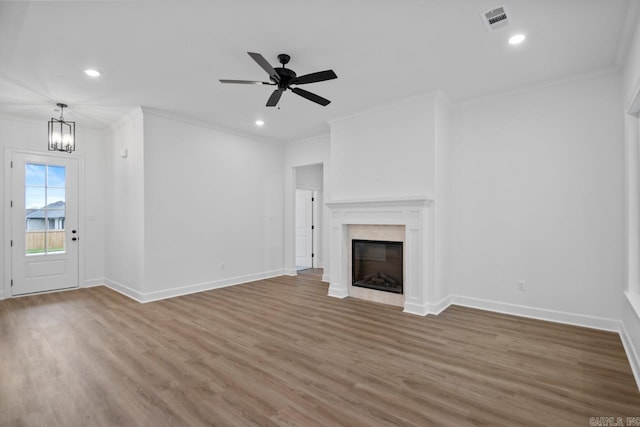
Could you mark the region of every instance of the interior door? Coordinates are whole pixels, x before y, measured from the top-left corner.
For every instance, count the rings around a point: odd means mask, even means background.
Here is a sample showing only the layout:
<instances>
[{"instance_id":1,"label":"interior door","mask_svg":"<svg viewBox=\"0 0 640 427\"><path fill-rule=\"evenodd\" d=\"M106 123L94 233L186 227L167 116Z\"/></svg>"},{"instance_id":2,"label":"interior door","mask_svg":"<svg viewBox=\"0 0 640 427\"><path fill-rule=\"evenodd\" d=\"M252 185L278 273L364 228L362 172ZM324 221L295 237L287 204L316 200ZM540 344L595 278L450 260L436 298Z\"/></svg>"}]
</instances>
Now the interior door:
<instances>
[{"instance_id":1,"label":"interior door","mask_svg":"<svg viewBox=\"0 0 640 427\"><path fill-rule=\"evenodd\" d=\"M11 202L12 295L20 295L69 288L78 287L78 180L78 162L75 158L21 153L13 153L11 166L12 187Z\"/></svg>"},{"instance_id":2,"label":"interior door","mask_svg":"<svg viewBox=\"0 0 640 427\"><path fill-rule=\"evenodd\" d=\"M313 245L312 238L312 190L306 190L296 189L296 265L297 269L306 268L312 268L312 249Z\"/></svg>"}]
</instances>

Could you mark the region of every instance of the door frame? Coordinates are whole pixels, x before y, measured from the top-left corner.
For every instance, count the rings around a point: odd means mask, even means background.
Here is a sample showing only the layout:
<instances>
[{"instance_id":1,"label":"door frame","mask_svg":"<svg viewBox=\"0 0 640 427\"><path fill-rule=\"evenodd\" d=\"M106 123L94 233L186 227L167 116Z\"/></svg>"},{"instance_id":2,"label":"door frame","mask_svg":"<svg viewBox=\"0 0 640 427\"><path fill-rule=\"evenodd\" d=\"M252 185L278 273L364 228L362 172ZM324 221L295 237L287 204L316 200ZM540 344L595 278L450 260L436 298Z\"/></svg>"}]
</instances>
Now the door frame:
<instances>
[{"instance_id":1,"label":"door frame","mask_svg":"<svg viewBox=\"0 0 640 427\"><path fill-rule=\"evenodd\" d=\"M4 298L13 298L11 283L13 273L12 254L13 252L10 246L10 241L12 237L12 210L10 201L12 196L12 173L11 164L15 154L21 154L43 156L53 158L70 158L75 159L78 163L78 226L80 238L78 252L78 287L70 290L87 287L85 280L85 262L86 258L85 247L83 240L85 228L85 172L84 157L74 154L53 153L48 151L42 151L28 150L12 147L5 147L3 160L4 164L4 227L3 244L5 249L3 262L4 272L3 282ZM59 290L55 290L50 292L59 292ZM29 295L16 296L16 297L27 296Z\"/></svg>"},{"instance_id":2,"label":"door frame","mask_svg":"<svg viewBox=\"0 0 640 427\"><path fill-rule=\"evenodd\" d=\"M319 210L318 207L318 190L312 190L312 255L312 269L318 268L317 262L319 249L318 221Z\"/></svg>"},{"instance_id":3,"label":"door frame","mask_svg":"<svg viewBox=\"0 0 640 427\"><path fill-rule=\"evenodd\" d=\"M318 192L317 200L322 200L313 205L317 208L314 223L320 222L320 226L316 228L315 238L320 250L318 251L314 248L315 257L314 262L315 268L323 268L322 282L329 283L330 279L329 267L331 231L331 219L325 211L325 205L330 195L330 186L327 175L328 158L317 161L295 163L286 166L285 183L285 207L284 242L284 275L294 276L298 274L296 267L296 244L295 240L296 230L295 218L296 212L296 188L306 189L298 181L298 170L304 167L318 165L322 165L322 190Z\"/></svg>"},{"instance_id":4,"label":"door frame","mask_svg":"<svg viewBox=\"0 0 640 427\"><path fill-rule=\"evenodd\" d=\"M311 264L310 268L312 269L316 268L317 244L317 231L316 222L317 208L316 210L317 202L317 190L303 187L299 187L295 189L296 193L294 198L297 198L297 190L309 192L311 197L311 242L310 246L311 256ZM297 200L294 205L294 235L297 235L297 225L295 219L297 216ZM294 245L294 253L297 253L297 241ZM296 271L298 266L296 261Z\"/></svg>"}]
</instances>

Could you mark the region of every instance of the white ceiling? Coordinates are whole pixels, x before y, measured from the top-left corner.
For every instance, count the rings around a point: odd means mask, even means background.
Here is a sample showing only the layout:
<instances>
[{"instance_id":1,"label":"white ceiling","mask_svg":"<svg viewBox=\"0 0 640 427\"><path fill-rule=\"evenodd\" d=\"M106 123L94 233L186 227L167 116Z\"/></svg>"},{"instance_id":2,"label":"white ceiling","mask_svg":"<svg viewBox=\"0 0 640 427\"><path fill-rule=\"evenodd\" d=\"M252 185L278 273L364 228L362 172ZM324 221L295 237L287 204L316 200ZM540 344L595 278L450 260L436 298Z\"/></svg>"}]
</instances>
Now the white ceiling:
<instances>
[{"instance_id":1,"label":"white ceiling","mask_svg":"<svg viewBox=\"0 0 640 427\"><path fill-rule=\"evenodd\" d=\"M328 132L327 120L421 93L442 90L455 102L618 66L638 14L637 0L372 0L94 1L0 2L0 114L18 115L45 121L52 115L55 102L67 102L71 109L64 117L76 119L78 127L104 128L130 108L141 105L237 131L285 142ZM269 80L266 74L245 52L259 52L275 66L279 52L293 56L288 66L300 75L333 68L339 79L302 86L333 102L324 108L289 92L283 94L279 109L264 107L273 87L265 86L220 84L218 78ZM507 3L512 24L494 32L487 32L479 13ZM520 32L528 35L524 44L515 47L507 44L508 36ZM98 79L88 78L82 70L94 67L103 73ZM267 122L262 129L253 124L257 118Z\"/></svg>"}]
</instances>

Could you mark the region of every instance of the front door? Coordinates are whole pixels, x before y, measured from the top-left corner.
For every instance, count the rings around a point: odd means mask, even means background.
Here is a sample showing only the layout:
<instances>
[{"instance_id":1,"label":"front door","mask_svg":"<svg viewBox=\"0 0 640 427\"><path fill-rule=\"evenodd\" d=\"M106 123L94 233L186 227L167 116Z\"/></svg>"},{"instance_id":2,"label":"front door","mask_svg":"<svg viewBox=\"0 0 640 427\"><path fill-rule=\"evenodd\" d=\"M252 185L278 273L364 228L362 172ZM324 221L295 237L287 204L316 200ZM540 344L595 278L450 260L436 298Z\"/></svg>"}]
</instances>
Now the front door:
<instances>
[{"instance_id":1,"label":"front door","mask_svg":"<svg viewBox=\"0 0 640 427\"><path fill-rule=\"evenodd\" d=\"M78 162L75 158L21 153L13 153L11 168L12 180L11 220L12 268L12 295L21 295L77 287L79 283L78 274Z\"/></svg>"}]
</instances>

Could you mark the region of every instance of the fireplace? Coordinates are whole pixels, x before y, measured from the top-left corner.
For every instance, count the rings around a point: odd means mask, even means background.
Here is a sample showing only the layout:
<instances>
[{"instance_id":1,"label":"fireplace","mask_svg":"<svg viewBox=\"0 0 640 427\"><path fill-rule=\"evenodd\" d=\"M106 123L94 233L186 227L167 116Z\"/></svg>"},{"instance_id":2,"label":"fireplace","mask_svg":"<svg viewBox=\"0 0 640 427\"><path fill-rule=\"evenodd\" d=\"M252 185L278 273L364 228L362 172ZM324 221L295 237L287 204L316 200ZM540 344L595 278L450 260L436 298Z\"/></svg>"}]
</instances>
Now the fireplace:
<instances>
[{"instance_id":1,"label":"fireplace","mask_svg":"<svg viewBox=\"0 0 640 427\"><path fill-rule=\"evenodd\" d=\"M403 242L391 241L366 240L352 239L352 285L358 287L366 288L399 294L403 294Z\"/></svg>"},{"instance_id":2,"label":"fireplace","mask_svg":"<svg viewBox=\"0 0 640 427\"><path fill-rule=\"evenodd\" d=\"M433 200L421 197L404 197L383 199L331 201L326 203L331 212L330 267L330 285L327 295L338 298L350 297L403 307L405 312L423 316L429 313L439 312L441 305L430 302L430 298L433 294L434 250L429 250L430 246L435 245L434 218L430 215ZM352 285L353 239L401 242L403 247L402 293L385 292Z\"/></svg>"}]
</instances>

